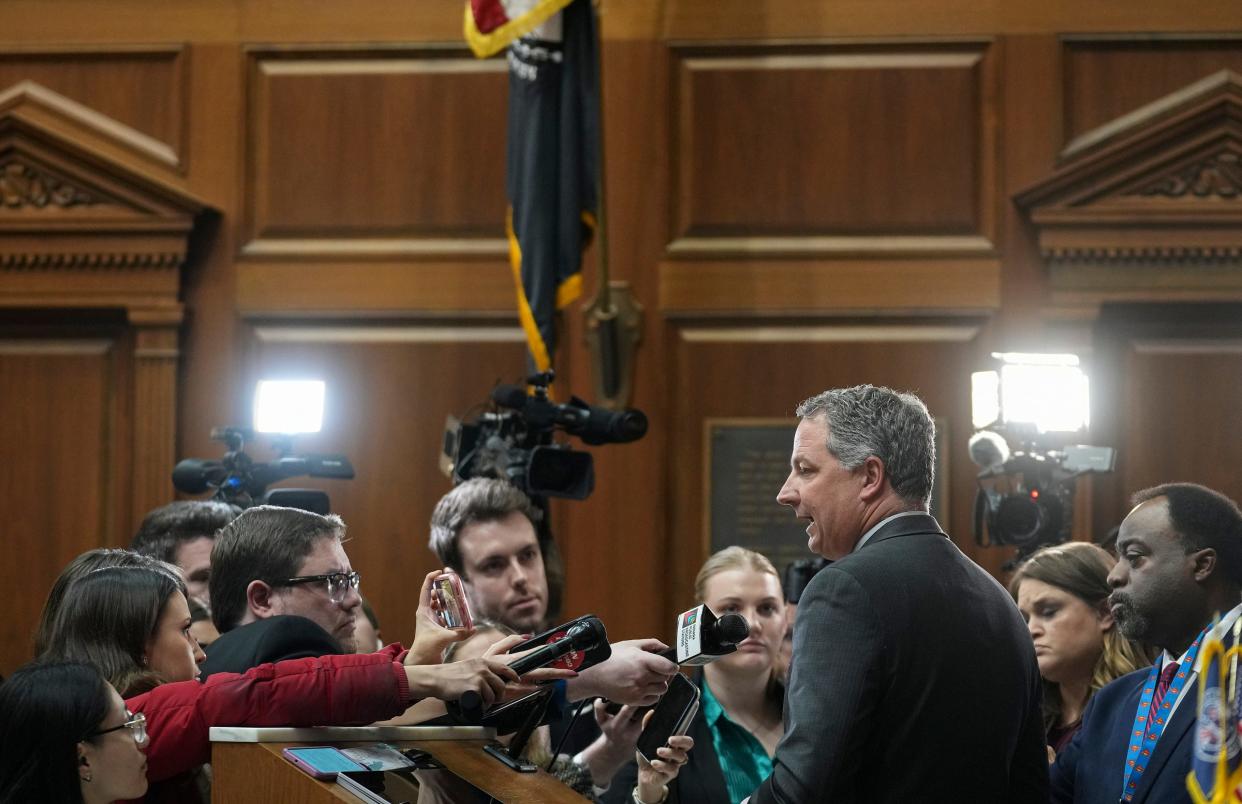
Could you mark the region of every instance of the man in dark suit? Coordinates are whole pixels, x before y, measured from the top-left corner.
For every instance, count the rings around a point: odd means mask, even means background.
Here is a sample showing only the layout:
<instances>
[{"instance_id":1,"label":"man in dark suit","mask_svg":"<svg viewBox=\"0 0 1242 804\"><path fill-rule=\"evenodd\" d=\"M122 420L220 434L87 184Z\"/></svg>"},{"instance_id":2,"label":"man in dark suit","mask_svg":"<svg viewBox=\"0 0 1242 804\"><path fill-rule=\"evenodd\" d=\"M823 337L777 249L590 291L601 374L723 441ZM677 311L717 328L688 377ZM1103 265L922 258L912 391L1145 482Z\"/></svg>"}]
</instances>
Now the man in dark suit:
<instances>
[{"instance_id":1,"label":"man in dark suit","mask_svg":"<svg viewBox=\"0 0 1242 804\"><path fill-rule=\"evenodd\" d=\"M808 523L809 549L835 562L816 575L803 593L795 626L792 664L785 704L785 733L775 752L773 773L749 799L753 804L773 802L1046 802L1048 793L1047 759L1040 713L1040 684L1032 643L1014 601L995 580L961 553L927 512L934 471L934 425L923 403L913 395L867 385L827 391L800 404L789 477L777 498Z\"/></svg>"},{"instance_id":2,"label":"man in dark suit","mask_svg":"<svg viewBox=\"0 0 1242 804\"><path fill-rule=\"evenodd\" d=\"M1219 617L1224 628L1237 619L1242 588L1242 514L1232 500L1201 486L1176 482L1145 490L1133 496L1135 507L1123 521L1117 539L1118 562L1109 576L1111 609L1122 633L1128 638L1152 644L1163 651L1156 664L1117 679L1095 694L1084 713L1082 726L1051 768L1052 801L1085 804L1125 802L1164 804L1190 803L1186 780L1191 767L1197 704L1194 665L1203 631Z\"/></svg>"}]
</instances>

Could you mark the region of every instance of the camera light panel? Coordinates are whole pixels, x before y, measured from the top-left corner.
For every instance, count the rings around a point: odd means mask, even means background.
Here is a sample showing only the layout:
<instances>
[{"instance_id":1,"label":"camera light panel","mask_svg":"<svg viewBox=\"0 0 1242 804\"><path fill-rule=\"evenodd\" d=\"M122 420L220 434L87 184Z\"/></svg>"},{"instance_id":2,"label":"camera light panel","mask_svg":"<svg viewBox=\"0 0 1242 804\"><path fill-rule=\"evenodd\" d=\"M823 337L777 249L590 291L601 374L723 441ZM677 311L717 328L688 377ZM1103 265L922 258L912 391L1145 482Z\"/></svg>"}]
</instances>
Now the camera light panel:
<instances>
[{"instance_id":1,"label":"camera light panel","mask_svg":"<svg viewBox=\"0 0 1242 804\"><path fill-rule=\"evenodd\" d=\"M998 372L989 370L972 373L972 424L976 430L985 428L997 423L1001 419L1000 400L1000 376Z\"/></svg>"},{"instance_id":2,"label":"camera light panel","mask_svg":"<svg viewBox=\"0 0 1242 804\"><path fill-rule=\"evenodd\" d=\"M1031 423L1040 432L1075 432L1085 429L1089 422L1089 401L1088 378L1078 365L1046 363L1006 363L1000 370L1000 401L1005 423Z\"/></svg>"},{"instance_id":3,"label":"camera light panel","mask_svg":"<svg viewBox=\"0 0 1242 804\"><path fill-rule=\"evenodd\" d=\"M254 407L254 428L257 432L291 434L319 432L322 426L325 392L325 382L321 380L260 380L257 386Z\"/></svg>"}]
</instances>

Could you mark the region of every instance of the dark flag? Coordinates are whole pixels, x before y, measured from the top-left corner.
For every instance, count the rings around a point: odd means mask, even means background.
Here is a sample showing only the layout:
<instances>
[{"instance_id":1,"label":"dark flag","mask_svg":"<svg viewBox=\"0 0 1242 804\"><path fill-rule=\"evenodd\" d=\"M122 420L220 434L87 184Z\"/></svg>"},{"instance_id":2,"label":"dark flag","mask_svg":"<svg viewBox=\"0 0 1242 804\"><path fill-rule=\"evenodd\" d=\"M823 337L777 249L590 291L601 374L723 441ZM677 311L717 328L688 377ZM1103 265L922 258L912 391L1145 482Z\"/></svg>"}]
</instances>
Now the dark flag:
<instances>
[{"instance_id":1,"label":"dark flag","mask_svg":"<svg viewBox=\"0 0 1242 804\"><path fill-rule=\"evenodd\" d=\"M506 225L517 294L519 318L526 334L532 364L538 372L550 369L556 345L555 313L581 296L581 255L591 240L596 224L599 134L596 20L591 0L471 0L466 16L466 37L478 55L489 55L508 43L509 85L507 168L506 180L509 208Z\"/></svg>"}]
</instances>

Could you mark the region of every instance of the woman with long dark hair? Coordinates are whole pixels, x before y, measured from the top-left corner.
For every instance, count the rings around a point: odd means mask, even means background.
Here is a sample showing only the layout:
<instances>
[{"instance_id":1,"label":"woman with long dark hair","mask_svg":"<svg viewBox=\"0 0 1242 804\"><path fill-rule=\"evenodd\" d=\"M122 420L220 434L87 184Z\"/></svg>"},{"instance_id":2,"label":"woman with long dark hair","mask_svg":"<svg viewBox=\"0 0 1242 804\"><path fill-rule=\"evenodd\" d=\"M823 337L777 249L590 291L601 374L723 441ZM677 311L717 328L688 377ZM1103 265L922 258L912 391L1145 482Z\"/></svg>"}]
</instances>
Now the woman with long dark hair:
<instances>
[{"instance_id":1,"label":"woman with long dark hair","mask_svg":"<svg viewBox=\"0 0 1242 804\"><path fill-rule=\"evenodd\" d=\"M120 696L91 665L80 663L33 663L21 668L0 686L0 800L0 804L103 804L142 797L147 791L146 762L143 752L146 738L143 719L129 714Z\"/></svg>"},{"instance_id":2,"label":"woman with long dark hair","mask_svg":"<svg viewBox=\"0 0 1242 804\"><path fill-rule=\"evenodd\" d=\"M1120 635L1106 601L1111 590L1106 579L1116 560L1100 547L1082 541L1046 547L1034 553L1016 570L1008 586L1030 630L1043 683L1043 715L1048 744L1055 753L1061 751L1081 725L1081 716L1092 695L1112 680L1151 663L1141 646Z\"/></svg>"},{"instance_id":3,"label":"woman with long dark hair","mask_svg":"<svg viewBox=\"0 0 1242 804\"><path fill-rule=\"evenodd\" d=\"M187 681L199 677L198 665L206 657L190 632L191 619L184 586L179 576L149 568L137 567L108 567L89 572L72 584L72 595L61 603L50 630L53 636L45 654L46 659L86 661L95 666L124 697L132 697L167 682Z\"/></svg>"},{"instance_id":4,"label":"woman with long dark hair","mask_svg":"<svg viewBox=\"0 0 1242 804\"><path fill-rule=\"evenodd\" d=\"M361 725L393 717L426 695L455 700L468 690L477 691L487 702L502 695L506 683L519 680L501 654L521 640L516 636L492 646L482 657L448 665L402 665L403 652L397 644L371 654L330 655L261 665L241 674L217 673L202 684L194 680L201 654L189 633L190 617L183 583L162 570L145 567L111 567L87 573L69 586L52 621L45 660L88 661L120 689L131 711L144 714L149 735L148 778L158 788L149 797L186 802L179 776L210 760L209 727L230 725L271 726ZM533 681L565 677L571 672L544 668L529 674Z\"/></svg>"}]
</instances>

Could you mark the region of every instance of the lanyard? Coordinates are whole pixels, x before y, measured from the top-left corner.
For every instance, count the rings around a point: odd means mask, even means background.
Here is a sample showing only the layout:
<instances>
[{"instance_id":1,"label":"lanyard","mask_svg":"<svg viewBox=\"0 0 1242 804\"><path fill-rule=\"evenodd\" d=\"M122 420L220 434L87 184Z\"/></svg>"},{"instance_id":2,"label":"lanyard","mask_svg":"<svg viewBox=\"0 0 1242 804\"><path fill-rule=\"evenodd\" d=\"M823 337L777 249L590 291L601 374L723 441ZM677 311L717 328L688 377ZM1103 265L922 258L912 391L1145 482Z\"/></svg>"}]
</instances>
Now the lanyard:
<instances>
[{"instance_id":1,"label":"lanyard","mask_svg":"<svg viewBox=\"0 0 1242 804\"><path fill-rule=\"evenodd\" d=\"M1130 802L1153 751L1166 725L1168 715L1194 665L1201 642L1208 629L1203 630L1189 648L1165 694L1160 712L1150 713L1151 705L1161 669L1153 663L1142 692L1132 728L1124 773L1122 802Z\"/></svg>"}]
</instances>

